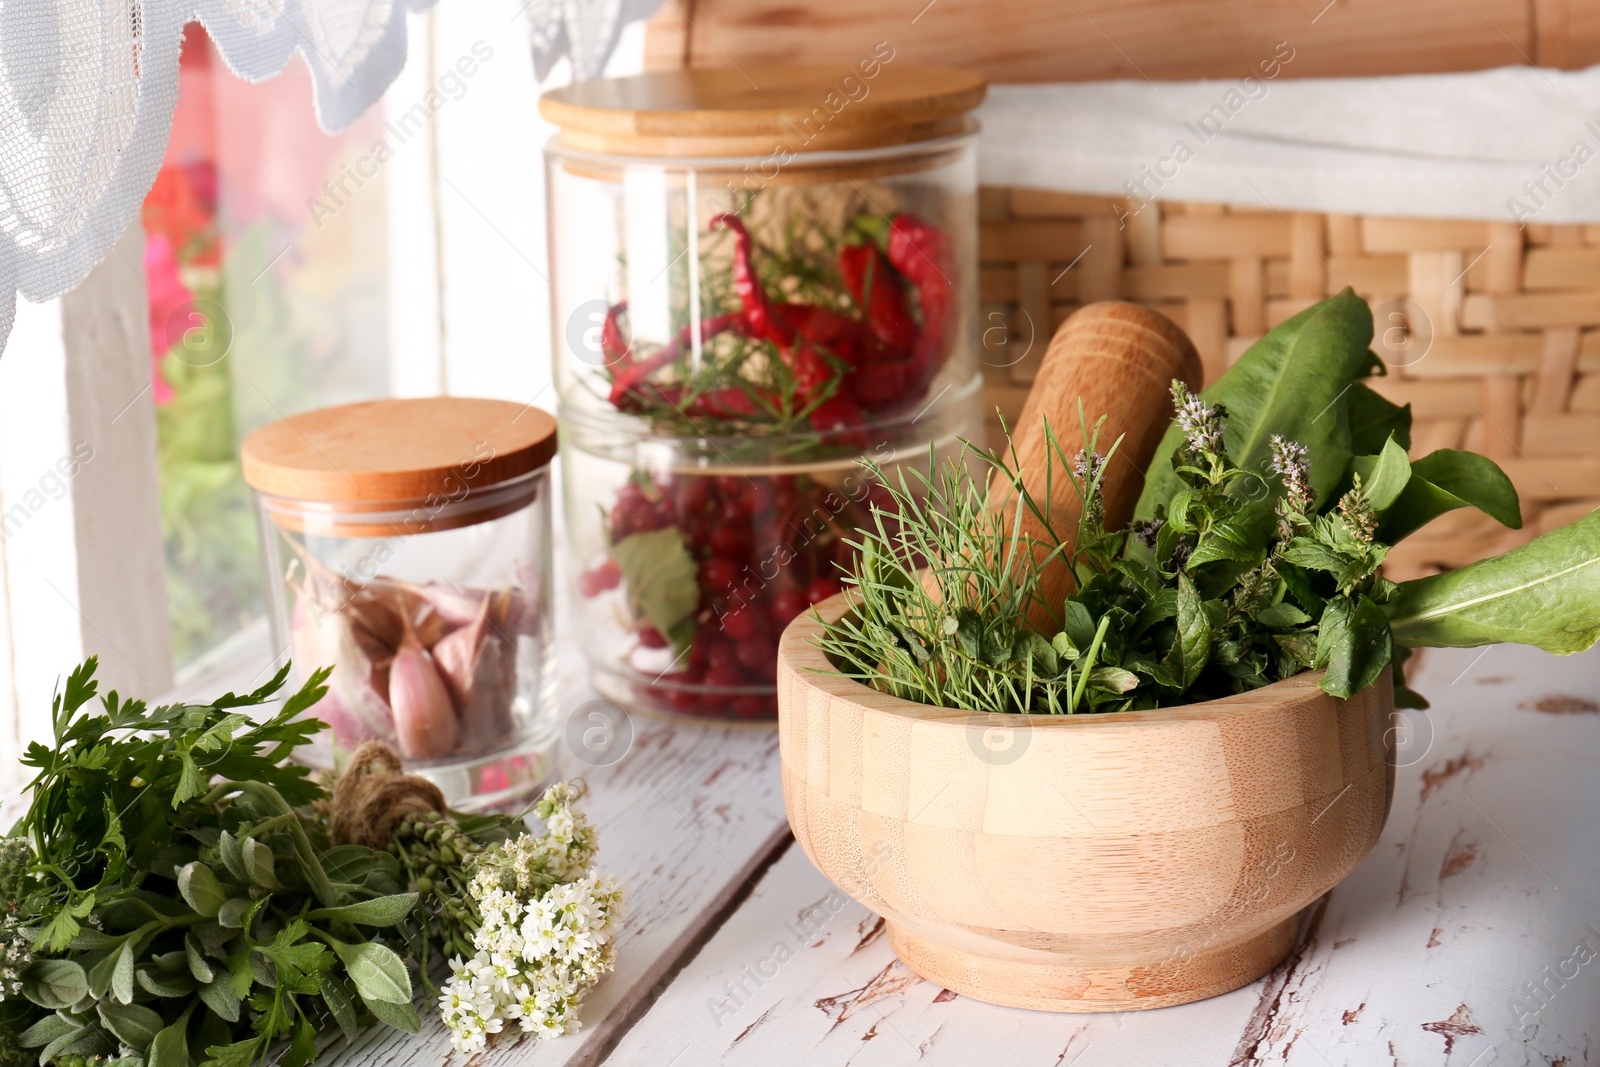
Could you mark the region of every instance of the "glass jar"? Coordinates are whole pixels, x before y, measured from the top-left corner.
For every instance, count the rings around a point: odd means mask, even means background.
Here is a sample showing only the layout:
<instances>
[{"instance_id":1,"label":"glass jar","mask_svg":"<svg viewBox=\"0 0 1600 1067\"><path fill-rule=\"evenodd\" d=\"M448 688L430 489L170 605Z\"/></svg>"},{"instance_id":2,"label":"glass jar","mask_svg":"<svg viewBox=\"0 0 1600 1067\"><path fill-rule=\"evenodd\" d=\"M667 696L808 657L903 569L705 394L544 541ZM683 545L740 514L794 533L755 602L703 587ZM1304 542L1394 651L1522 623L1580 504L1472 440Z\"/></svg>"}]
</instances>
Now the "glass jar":
<instances>
[{"instance_id":1,"label":"glass jar","mask_svg":"<svg viewBox=\"0 0 1600 1067\"><path fill-rule=\"evenodd\" d=\"M569 534L575 560L581 640L601 691L626 706L713 717L772 718L776 637L790 617L837 586L851 559L851 530L867 522L875 490L858 461L926 457L982 433L976 330L976 128L968 113L984 96L983 79L965 72L898 64L886 44L844 67L766 67L757 90L735 70L676 71L579 83L544 95L540 110L562 129L547 147L552 306Z\"/></svg>"},{"instance_id":2,"label":"glass jar","mask_svg":"<svg viewBox=\"0 0 1600 1067\"><path fill-rule=\"evenodd\" d=\"M471 809L507 802L537 789L549 776L553 754L555 690L551 618L550 463L556 448L554 419L539 410L506 401L443 397L383 400L323 409L280 420L250 434L240 448L244 474L257 497L274 645L290 654L298 681L324 665L332 668L326 695L305 713L329 724L308 752L313 761L332 768L362 741L379 740L395 748L409 770L435 781L453 807Z\"/></svg>"},{"instance_id":3,"label":"glass jar","mask_svg":"<svg viewBox=\"0 0 1600 1067\"><path fill-rule=\"evenodd\" d=\"M596 689L615 703L638 710L709 719L771 720L776 718L776 640L792 618L836 592L855 557L855 530L892 520L872 507L892 512L882 477L894 485L917 489L932 457L941 462L960 453L960 435L971 423L970 405L948 405L938 414L944 430L932 447L899 454L885 436L876 446L823 461L790 462L780 455L729 462L740 441L639 436L619 439L612 428L575 418L563 421L563 471L569 536L575 555L577 625Z\"/></svg>"}]
</instances>

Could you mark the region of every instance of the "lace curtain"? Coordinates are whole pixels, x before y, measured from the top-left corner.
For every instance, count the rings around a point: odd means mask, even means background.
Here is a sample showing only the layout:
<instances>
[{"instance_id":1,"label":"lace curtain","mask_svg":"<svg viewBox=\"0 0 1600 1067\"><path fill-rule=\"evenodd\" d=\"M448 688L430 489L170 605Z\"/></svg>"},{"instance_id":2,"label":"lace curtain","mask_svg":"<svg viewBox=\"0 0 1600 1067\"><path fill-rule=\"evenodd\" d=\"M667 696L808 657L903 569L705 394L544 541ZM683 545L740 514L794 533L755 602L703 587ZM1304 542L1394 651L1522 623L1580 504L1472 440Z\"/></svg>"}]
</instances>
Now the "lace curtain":
<instances>
[{"instance_id":1,"label":"lace curtain","mask_svg":"<svg viewBox=\"0 0 1600 1067\"><path fill-rule=\"evenodd\" d=\"M83 279L136 217L163 160L176 99L183 25L193 20L203 23L228 67L241 78L256 82L277 75L297 51L305 58L313 77L317 118L325 130L340 130L378 100L406 61L406 13L430 6L435 0L0 0L0 350L13 324L16 293L38 302L60 296ZM575 79L599 75L625 23L650 16L661 0L532 0L525 9L536 70L541 80L562 55L570 56Z\"/></svg>"}]
</instances>

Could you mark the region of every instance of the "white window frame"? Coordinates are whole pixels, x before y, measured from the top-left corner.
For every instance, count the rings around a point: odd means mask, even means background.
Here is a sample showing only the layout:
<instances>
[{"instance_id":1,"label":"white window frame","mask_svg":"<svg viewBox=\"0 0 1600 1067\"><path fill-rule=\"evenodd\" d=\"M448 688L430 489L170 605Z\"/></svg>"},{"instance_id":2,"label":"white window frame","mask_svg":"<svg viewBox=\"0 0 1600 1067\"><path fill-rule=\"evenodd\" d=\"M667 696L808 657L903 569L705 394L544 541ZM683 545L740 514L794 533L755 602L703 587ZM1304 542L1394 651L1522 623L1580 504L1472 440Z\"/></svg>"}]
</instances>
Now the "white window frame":
<instances>
[{"instance_id":1,"label":"white window frame","mask_svg":"<svg viewBox=\"0 0 1600 1067\"><path fill-rule=\"evenodd\" d=\"M264 625L243 631L175 676L167 612L165 555L160 522L155 413L150 382L143 230L136 222L81 285L62 298L39 304L22 301L0 370L0 521L13 516L0 543L0 792L11 794L31 777L17 763L29 741L49 739L51 695L67 672L88 654L99 654L101 688L153 699L192 699L258 683L285 653L271 648ZM520 0L453 0L408 18L409 60L382 103L386 123L439 91L440 81L480 41L493 51L463 82L466 91L441 103L421 130L384 163L389 189L391 392L395 395L478 394L553 408L542 147L554 130L537 113L539 91L569 80L563 61L541 87L535 80ZM644 25L629 26L608 73L638 71L644 56Z\"/></svg>"}]
</instances>

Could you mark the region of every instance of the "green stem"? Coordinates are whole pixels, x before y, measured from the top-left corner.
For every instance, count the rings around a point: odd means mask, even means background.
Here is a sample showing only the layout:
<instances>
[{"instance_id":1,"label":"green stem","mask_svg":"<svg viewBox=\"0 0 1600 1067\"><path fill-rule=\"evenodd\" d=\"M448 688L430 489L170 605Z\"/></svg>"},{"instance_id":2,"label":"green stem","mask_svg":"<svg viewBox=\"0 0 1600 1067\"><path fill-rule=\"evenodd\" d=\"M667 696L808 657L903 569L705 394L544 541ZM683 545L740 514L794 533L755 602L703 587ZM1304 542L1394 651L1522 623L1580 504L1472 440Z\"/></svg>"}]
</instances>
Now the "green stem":
<instances>
[{"instance_id":1,"label":"green stem","mask_svg":"<svg viewBox=\"0 0 1600 1067\"><path fill-rule=\"evenodd\" d=\"M1089 675L1092 669L1110 622L1110 616L1105 614L1101 619L1092 643L1083 660L1070 708L1070 713L1075 713L1085 691Z\"/></svg>"}]
</instances>

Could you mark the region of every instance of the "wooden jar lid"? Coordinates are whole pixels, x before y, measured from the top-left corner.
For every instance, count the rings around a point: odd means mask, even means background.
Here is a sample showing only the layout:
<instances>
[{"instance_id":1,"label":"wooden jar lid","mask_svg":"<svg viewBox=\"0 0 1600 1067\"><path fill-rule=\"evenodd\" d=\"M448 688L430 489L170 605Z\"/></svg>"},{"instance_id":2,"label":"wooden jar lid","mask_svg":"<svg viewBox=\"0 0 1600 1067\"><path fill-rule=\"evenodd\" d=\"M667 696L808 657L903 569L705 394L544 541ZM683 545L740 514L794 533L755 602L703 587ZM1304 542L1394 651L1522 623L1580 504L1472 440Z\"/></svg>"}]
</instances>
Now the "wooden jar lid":
<instances>
[{"instance_id":1,"label":"wooden jar lid","mask_svg":"<svg viewBox=\"0 0 1600 1067\"><path fill-rule=\"evenodd\" d=\"M615 79L591 79L545 93L540 99L541 114L561 128L561 144L574 150L603 154L660 157L768 156L897 146L945 137L971 128L967 115L986 95L986 83L980 75L960 69L882 62L870 54L853 64L769 66L750 71L758 85L734 68L662 71Z\"/></svg>"},{"instance_id":2,"label":"wooden jar lid","mask_svg":"<svg viewBox=\"0 0 1600 1067\"><path fill-rule=\"evenodd\" d=\"M451 397L376 400L321 409L275 421L248 435L241 448L243 476L252 489L272 497L324 506L316 511L338 510L341 505L355 511L441 498L457 499L467 491L485 490L528 474L548 464L556 450L556 421L543 410L508 401Z\"/></svg>"}]
</instances>

